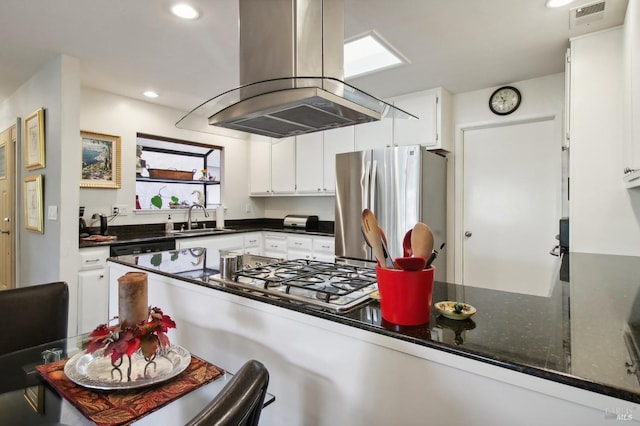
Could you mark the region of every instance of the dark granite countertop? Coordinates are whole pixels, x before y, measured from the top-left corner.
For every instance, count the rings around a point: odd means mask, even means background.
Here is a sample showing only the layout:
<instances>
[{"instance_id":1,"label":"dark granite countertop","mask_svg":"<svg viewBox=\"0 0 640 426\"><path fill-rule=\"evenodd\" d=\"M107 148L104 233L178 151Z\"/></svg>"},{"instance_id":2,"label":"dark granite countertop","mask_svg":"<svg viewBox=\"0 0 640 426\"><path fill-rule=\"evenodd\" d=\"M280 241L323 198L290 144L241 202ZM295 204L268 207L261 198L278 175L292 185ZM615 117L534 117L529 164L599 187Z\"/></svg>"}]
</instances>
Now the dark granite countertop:
<instances>
[{"instance_id":1,"label":"dark granite countertop","mask_svg":"<svg viewBox=\"0 0 640 426\"><path fill-rule=\"evenodd\" d=\"M86 241L80 240L79 247L83 248L101 246L108 246L172 240L180 238L188 238L258 231L270 231L292 233L304 235L334 236L334 223L330 221L320 221L317 228L308 230L291 228L284 228L282 219L248 219L244 220L225 220L225 227L222 231L215 228L215 221L200 221L198 226L205 226L209 231L203 230L203 233L181 234L179 230L183 224L186 228L186 223L178 222L174 223L175 233L166 232L163 224L126 225L109 227L108 235L117 237L115 239L104 241ZM90 230L97 231L94 227Z\"/></svg>"},{"instance_id":2,"label":"dark granite countertop","mask_svg":"<svg viewBox=\"0 0 640 426\"><path fill-rule=\"evenodd\" d=\"M433 301L454 300L469 303L478 309L472 318L462 321L445 319L432 308L430 322L421 326L398 326L382 319L379 303L373 300L351 312L342 314L304 307L289 302L225 287L214 281L204 282L190 277L198 275L191 262L202 251L184 250L174 252L112 258L111 261L264 302L361 329L561 383L640 404L640 387L638 377L628 373L626 363L630 359L625 343L625 332L640 328L640 257L634 257L573 253L563 256L566 263L570 258L571 282L556 280L546 297L437 282L434 286ZM197 268L208 268L205 260Z\"/></svg>"}]
</instances>

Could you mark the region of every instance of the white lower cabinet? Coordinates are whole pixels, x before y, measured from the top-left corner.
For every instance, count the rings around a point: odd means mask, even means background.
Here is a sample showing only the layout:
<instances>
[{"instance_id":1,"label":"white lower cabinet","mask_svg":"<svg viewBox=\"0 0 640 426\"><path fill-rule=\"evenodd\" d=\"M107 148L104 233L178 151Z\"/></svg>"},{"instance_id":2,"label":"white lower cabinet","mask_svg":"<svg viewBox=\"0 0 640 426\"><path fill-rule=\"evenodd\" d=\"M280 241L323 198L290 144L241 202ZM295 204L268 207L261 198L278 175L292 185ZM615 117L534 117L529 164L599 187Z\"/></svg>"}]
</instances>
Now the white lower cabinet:
<instances>
[{"instance_id":1,"label":"white lower cabinet","mask_svg":"<svg viewBox=\"0 0 640 426\"><path fill-rule=\"evenodd\" d=\"M280 233L264 233L264 255L269 257L282 258L287 258L287 238L286 234Z\"/></svg>"},{"instance_id":2,"label":"white lower cabinet","mask_svg":"<svg viewBox=\"0 0 640 426\"><path fill-rule=\"evenodd\" d=\"M254 232L250 233L243 234L243 250L245 254L261 255L263 252L263 237L261 232Z\"/></svg>"},{"instance_id":3,"label":"white lower cabinet","mask_svg":"<svg viewBox=\"0 0 640 426\"><path fill-rule=\"evenodd\" d=\"M288 243L287 246L287 259L305 259L329 262L333 263L335 250L334 241L333 237L328 237L305 235L287 236Z\"/></svg>"},{"instance_id":4,"label":"white lower cabinet","mask_svg":"<svg viewBox=\"0 0 640 426\"><path fill-rule=\"evenodd\" d=\"M78 295L77 315L78 333L86 333L91 331L101 324L107 323L109 319L108 314L109 280L106 262L109 255L109 247L101 247L81 248L79 252Z\"/></svg>"}]
</instances>

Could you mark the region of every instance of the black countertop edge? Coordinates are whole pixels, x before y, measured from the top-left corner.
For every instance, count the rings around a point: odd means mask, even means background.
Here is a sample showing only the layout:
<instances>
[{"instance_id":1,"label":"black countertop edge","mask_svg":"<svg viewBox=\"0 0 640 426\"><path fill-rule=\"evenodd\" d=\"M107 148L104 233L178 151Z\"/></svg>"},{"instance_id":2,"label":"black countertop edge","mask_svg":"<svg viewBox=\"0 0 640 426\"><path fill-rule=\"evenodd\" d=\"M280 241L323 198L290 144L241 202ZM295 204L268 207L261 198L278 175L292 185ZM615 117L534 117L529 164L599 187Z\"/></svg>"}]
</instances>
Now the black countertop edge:
<instances>
[{"instance_id":1,"label":"black countertop edge","mask_svg":"<svg viewBox=\"0 0 640 426\"><path fill-rule=\"evenodd\" d=\"M213 280L213 284L186 277L178 277L173 274L138 265L132 265L116 258L109 258L109 261L193 284L258 301L356 328L437 350L522 373L611 397L640 404L640 394L557 371L510 361L493 358L478 352L467 349L462 349L439 342L410 336L400 332L373 325L347 316L343 313L334 313L318 308L313 308L296 304L290 301L286 301L256 293L224 286L217 281ZM361 309L366 306L379 303L372 300L366 305L359 306L355 309ZM410 327L403 327L410 330Z\"/></svg>"},{"instance_id":2,"label":"black countertop edge","mask_svg":"<svg viewBox=\"0 0 640 426\"><path fill-rule=\"evenodd\" d=\"M281 219L248 219L246 220L230 220L226 222L224 230L216 230L215 221L205 222L207 229L211 229L211 233L206 233L190 235L169 233L165 231L163 224L136 225L127 225L116 227L110 227L108 234L118 238L108 241L79 241L79 248L119 245L135 243L164 241L181 238L188 238L248 232L271 231L307 235L327 236L334 237L334 221L320 221L317 229L307 229L285 228ZM174 229L178 230L184 223L174 223Z\"/></svg>"}]
</instances>

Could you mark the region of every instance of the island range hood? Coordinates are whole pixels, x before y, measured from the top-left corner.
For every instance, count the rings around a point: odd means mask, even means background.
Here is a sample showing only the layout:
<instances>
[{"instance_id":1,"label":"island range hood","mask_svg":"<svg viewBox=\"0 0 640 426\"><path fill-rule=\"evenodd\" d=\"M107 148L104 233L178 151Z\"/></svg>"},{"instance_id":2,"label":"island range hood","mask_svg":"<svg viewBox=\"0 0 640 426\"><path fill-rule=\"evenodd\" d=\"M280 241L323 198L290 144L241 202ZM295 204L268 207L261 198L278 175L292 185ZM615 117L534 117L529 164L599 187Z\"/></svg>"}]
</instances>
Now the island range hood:
<instances>
[{"instance_id":1,"label":"island range hood","mask_svg":"<svg viewBox=\"0 0 640 426\"><path fill-rule=\"evenodd\" d=\"M410 114L353 87L343 81L344 6L342 0L239 0L240 56L240 86L215 97L197 107L176 123L176 127L203 131L203 121L210 125L276 138L286 137L379 120L384 117L417 118Z\"/></svg>"}]
</instances>

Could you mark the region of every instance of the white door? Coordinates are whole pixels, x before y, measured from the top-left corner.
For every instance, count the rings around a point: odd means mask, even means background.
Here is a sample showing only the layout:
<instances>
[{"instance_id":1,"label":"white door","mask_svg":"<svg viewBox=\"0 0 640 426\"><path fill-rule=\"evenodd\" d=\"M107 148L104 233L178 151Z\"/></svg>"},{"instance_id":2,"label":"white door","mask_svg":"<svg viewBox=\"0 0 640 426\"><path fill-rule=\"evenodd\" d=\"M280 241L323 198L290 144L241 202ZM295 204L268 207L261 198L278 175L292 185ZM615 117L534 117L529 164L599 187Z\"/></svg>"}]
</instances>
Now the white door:
<instances>
[{"instance_id":1,"label":"white door","mask_svg":"<svg viewBox=\"0 0 640 426\"><path fill-rule=\"evenodd\" d=\"M16 125L0 133L0 290L15 288L15 245L16 241L15 210L15 193L14 189L15 181L15 169L14 171L15 157Z\"/></svg>"},{"instance_id":2,"label":"white door","mask_svg":"<svg viewBox=\"0 0 640 426\"><path fill-rule=\"evenodd\" d=\"M552 120L547 120L464 131L463 234L463 283L466 285L538 295L547 295L555 278L557 258L548 253L556 242L561 205L561 146L557 123Z\"/></svg>"}]
</instances>

